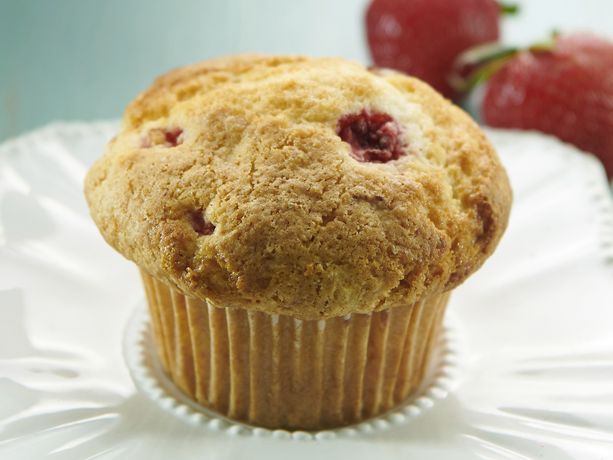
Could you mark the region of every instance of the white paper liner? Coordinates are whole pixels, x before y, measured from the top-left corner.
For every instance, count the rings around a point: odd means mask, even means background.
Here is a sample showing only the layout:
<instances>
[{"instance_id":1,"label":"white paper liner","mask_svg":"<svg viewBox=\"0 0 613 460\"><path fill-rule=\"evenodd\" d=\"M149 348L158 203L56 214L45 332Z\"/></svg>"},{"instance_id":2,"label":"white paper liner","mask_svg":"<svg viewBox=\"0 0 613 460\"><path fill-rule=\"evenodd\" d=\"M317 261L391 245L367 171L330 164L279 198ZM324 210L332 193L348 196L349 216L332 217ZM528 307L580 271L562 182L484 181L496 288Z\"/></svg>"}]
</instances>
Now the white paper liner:
<instances>
[{"instance_id":1,"label":"white paper liner","mask_svg":"<svg viewBox=\"0 0 613 460\"><path fill-rule=\"evenodd\" d=\"M129 322L125 332L123 348L125 360L136 387L163 409L191 425L195 425L214 432L223 432L231 436L247 436L310 441L352 437L360 433L370 433L388 429L394 426L408 423L435 405L437 401L444 400L457 384L456 376L459 362L457 340L451 328L447 325L442 327L435 345L425 377L418 391L407 400L386 413L350 426L334 429L315 431L268 429L254 426L232 420L204 407L187 396L166 374L156 351L147 307L144 305L135 311Z\"/></svg>"}]
</instances>

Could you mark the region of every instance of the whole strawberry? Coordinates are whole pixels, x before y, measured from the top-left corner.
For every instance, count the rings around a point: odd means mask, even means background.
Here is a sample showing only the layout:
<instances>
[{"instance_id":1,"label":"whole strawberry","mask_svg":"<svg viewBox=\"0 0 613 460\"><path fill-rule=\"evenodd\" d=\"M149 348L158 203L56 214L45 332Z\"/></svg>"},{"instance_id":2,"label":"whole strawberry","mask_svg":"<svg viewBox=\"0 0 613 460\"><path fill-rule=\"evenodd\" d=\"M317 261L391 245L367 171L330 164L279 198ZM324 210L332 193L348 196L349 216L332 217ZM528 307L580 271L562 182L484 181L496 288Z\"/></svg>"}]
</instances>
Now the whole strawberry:
<instances>
[{"instance_id":1,"label":"whole strawberry","mask_svg":"<svg viewBox=\"0 0 613 460\"><path fill-rule=\"evenodd\" d=\"M504 9L495 0L372 0L366 14L366 26L368 42L374 63L378 66L396 69L417 77L425 81L446 96L452 98L457 95L447 81L456 58L462 51L480 44L496 41L499 36L499 16Z\"/></svg>"},{"instance_id":2,"label":"whole strawberry","mask_svg":"<svg viewBox=\"0 0 613 460\"><path fill-rule=\"evenodd\" d=\"M575 34L556 37L548 50L523 50L506 58L502 66L487 79L481 110L482 119L489 125L499 127L538 130L558 137L598 156L604 164L609 178L613 178L613 44L592 35Z\"/></svg>"}]
</instances>

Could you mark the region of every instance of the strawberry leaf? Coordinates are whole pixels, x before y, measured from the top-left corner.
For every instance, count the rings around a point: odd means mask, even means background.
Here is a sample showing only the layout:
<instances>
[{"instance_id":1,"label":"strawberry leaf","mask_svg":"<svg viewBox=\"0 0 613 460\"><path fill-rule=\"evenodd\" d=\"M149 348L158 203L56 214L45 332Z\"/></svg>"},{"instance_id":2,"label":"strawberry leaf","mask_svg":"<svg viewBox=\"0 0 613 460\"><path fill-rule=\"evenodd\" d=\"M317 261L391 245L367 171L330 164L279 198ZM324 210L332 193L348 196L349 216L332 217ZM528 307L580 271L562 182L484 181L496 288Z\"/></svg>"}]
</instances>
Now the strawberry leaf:
<instances>
[{"instance_id":1,"label":"strawberry leaf","mask_svg":"<svg viewBox=\"0 0 613 460\"><path fill-rule=\"evenodd\" d=\"M500 1L498 3L501 13L506 16L507 15L516 15L520 10L519 4Z\"/></svg>"}]
</instances>

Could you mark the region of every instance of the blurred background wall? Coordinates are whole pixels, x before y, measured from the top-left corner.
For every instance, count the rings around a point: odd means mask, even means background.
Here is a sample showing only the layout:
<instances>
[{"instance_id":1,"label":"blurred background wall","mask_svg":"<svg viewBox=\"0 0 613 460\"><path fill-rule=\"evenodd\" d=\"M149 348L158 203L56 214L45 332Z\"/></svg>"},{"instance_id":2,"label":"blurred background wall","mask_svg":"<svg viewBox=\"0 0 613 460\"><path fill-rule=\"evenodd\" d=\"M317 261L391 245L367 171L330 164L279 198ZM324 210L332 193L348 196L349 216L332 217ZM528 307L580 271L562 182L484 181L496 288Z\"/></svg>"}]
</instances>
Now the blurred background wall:
<instances>
[{"instance_id":1,"label":"blurred background wall","mask_svg":"<svg viewBox=\"0 0 613 460\"><path fill-rule=\"evenodd\" d=\"M363 12L369 0L105 0L0 0L0 141L23 132L56 120L87 120L119 117L128 101L148 85L154 77L170 68L217 55L240 52L299 53L315 55L337 55L364 62L369 62L363 30ZM613 0L525 0L516 2L523 8L520 17L505 19L503 37L510 43L526 43L546 36L555 27L564 30L591 30L613 38Z\"/></svg>"}]
</instances>

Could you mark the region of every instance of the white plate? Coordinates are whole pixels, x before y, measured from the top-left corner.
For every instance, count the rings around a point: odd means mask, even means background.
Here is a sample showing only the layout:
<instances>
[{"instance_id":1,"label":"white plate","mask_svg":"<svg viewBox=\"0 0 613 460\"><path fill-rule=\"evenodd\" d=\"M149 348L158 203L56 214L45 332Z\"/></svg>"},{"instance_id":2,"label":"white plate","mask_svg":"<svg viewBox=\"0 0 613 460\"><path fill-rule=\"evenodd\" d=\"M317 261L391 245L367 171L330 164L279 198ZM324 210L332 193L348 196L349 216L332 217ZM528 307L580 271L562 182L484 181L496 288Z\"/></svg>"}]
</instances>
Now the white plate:
<instances>
[{"instance_id":1,"label":"white plate","mask_svg":"<svg viewBox=\"0 0 613 460\"><path fill-rule=\"evenodd\" d=\"M136 269L105 245L88 216L82 193L82 176L117 127L111 123L53 125L0 146L0 459L251 459L373 458L460 459L613 459L613 210L603 170L595 160L549 137L531 133L488 131L510 173L516 197L510 226L498 250L486 265L454 294L450 306L459 353L451 393L424 405L417 415L390 423L371 424L371 429L328 440L284 438L263 432L193 422L169 411L135 388L122 355L124 329L143 297Z\"/></svg>"}]
</instances>

